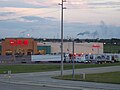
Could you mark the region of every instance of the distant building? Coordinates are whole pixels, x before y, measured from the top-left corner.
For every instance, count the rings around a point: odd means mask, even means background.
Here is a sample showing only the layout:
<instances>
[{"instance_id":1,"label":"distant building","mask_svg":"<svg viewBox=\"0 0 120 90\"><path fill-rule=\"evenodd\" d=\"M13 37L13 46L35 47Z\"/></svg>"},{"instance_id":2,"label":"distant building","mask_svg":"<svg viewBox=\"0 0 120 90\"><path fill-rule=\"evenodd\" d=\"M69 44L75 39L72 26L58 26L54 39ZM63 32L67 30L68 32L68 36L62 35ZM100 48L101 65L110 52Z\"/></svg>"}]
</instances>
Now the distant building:
<instances>
[{"instance_id":1,"label":"distant building","mask_svg":"<svg viewBox=\"0 0 120 90\"><path fill-rule=\"evenodd\" d=\"M102 54L103 52L103 43L95 43L91 42L93 43L75 43L74 46L75 47L74 50L75 53L79 53L80 54L81 53L88 54L92 53L90 54ZM40 46L38 47L43 46L50 46L51 50L51 53L56 54L60 53L61 51L61 47L60 49L61 43L59 42L47 42L43 43L37 43L37 46ZM73 48L72 44L74 43L71 42L64 42L63 47L63 52L66 53L72 53Z\"/></svg>"},{"instance_id":2,"label":"distant building","mask_svg":"<svg viewBox=\"0 0 120 90\"><path fill-rule=\"evenodd\" d=\"M1 54L4 55L11 55L16 54L25 55L36 54L37 52L37 42L33 40L35 39L30 38L7 38L3 41L2 41L1 45L2 47Z\"/></svg>"},{"instance_id":3,"label":"distant building","mask_svg":"<svg viewBox=\"0 0 120 90\"><path fill-rule=\"evenodd\" d=\"M0 51L1 55L24 55L39 54L60 54L61 50L61 43L59 42L38 42L32 38L7 38L0 43L1 44L0 47ZM102 54L103 52L103 43L75 43L75 53L84 53L89 54L87 53L96 54ZM72 42L64 42L64 48L63 46L64 53L72 53Z\"/></svg>"}]
</instances>

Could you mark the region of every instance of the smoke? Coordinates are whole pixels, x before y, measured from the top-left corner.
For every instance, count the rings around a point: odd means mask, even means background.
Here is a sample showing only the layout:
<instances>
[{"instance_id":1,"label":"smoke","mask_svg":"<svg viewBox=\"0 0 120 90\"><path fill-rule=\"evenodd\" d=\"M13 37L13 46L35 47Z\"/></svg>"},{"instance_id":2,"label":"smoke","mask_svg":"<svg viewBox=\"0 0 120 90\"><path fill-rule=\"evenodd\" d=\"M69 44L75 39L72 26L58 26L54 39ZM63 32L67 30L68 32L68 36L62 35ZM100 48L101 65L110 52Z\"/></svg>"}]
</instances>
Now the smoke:
<instances>
[{"instance_id":1,"label":"smoke","mask_svg":"<svg viewBox=\"0 0 120 90\"><path fill-rule=\"evenodd\" d=\"M111 32L108 32L108 28L105 22L103 21L101 21L100 24L100 30L99 31L100 37L103 37L104 35L104 38L109 37L109 33Z\"/></svg>"},{"instance_id":2,"label":"smoke","mask_svg":"<svg viewBox=\"0 0 120 90\"><path fill-rule=\"evenodd\" d=\"M92 27L93 28L87 27L81 29L86 29L86 30L87 31L80 32L76 35L78 36L82 35L80 36L84 36L85 39L86 38L94 38L92 39L99 38L106 38L104 39L113 38L119 38L120 34L119 36L120 28L120 26L115 26L104 23L106 22L102 20L103 21L100 21L99 25L95 25ZM79 38L83 38L83 37L81 37ZM89 28L87 29L85 28ZM90 29L90 33L89 31Z\"/></svg>"},{"instance_id":3,"label":"smoke","mask_svg":"<svg viewBox=\"0 0 120 90\"><path fill-rule=\"evenodd\" d=\"M98 38L99 36L99 35L98 31L95 31L90 34L94 37L92 38Z\"/></svg>"},{"instance_id":4,"label":"smoke","mask_svg":"<svg viewBox=\"0 0 120 90\"><path fill-rule=\"evenodd\" d=\"M96 31L92 32L87 31L80 33L77 34L77 36L81 35L81 36L85 35L89 35L87 36L94 38L98 38L99 37L99 33L96 29Z\"/></svg>"},{"instance_id":5,"label":"smoke","mask_svg":"<svg viewBox=\"0 0 120 90\"><path fill-rule=\"evenodd\" d=\"M81 36L85 35L89 35L91 33L88 31L86 31L82 33L78 33L77 36L79 35L83 35Z\"/></svg>"}]
</instances>

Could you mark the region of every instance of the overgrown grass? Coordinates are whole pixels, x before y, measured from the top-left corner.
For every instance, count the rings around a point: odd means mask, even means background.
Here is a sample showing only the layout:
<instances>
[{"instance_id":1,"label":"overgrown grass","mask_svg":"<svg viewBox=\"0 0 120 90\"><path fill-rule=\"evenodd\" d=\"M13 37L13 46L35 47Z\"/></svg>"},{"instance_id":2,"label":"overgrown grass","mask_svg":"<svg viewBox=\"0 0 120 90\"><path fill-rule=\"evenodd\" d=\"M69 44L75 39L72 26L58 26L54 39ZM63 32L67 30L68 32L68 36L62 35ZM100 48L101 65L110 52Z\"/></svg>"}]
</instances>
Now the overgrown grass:
<instances>
[{"instance_id":1,"label":"overgrown grass","mask_svg":"<svg viewBox=\"0 0 120 90\"><path fill-rule=\"evenodd\" d=\"M11 70L13 74L14 73L23 73L36 72L40 72L51 71L60 70L60 64L35 64L29 65L25 64L27 65L0 65L0 74L3 74L5 70L6 71ZM111 66L119 66L120 64L120 63L109 63L107 64L75 64L75 69L86 68L100 67ZM64 64L64 70L67 70L72 69L72 64Z\"/></svg>"},{"instance_id":2,"label":"overgrown grass","mask_svg":"<svg viewBox=\"0 0 120 90\"><path fill-rule=\"evenodd\" d=\"M72 75L68 75L61 77L62 76L54 77L58 79L72 80L82 81L93 82L97 82L101 83L99 82L103 83L107 83L120 84L120 71L118 72L110 72L106 73L92 74L87 74L84 80L83 77L80 75L75 75L74 79L73 80Z\"/></svg>"}]
</instances>

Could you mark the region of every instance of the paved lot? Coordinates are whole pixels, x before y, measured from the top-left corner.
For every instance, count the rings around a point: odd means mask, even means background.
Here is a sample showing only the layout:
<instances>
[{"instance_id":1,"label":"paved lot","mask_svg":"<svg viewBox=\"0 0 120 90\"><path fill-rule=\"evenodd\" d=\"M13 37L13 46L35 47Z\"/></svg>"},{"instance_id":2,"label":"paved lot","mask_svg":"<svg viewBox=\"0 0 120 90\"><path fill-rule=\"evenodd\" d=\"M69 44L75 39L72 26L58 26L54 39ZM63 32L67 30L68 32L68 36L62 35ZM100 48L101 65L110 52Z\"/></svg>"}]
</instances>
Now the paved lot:
<instances>
[{"instance_id":1,"label":"paved lot","mask_svg":"<svg viewBox=\"0 0 120 90\"><path fill-rule=\"evenodd\" d=\"M62 80L52 79L51 77L55 76L60 75L60 71L53 71L51 72L46 72L30 73L14 74L12 75L10 79L5 75L0 75L0 81L5 82L17 84L22 84L23 86L23 84L28 86L29 85L33 85L43 87L43 86L57 88L62 88L62 90L65 89L71 89L75 90L73 89L86 90L92 90L96 89L100 90L104 89L102 90L118 90L120 89L120 85L118 84L113 84L97 83L90 82L74 81L70 81ZM78 74L85 72L83 73L100 73L107 72L116 71L120 71L120 66L112 66L110 67L93 68L79 69L74 70L76 71L74 72ZM64 73L64 75L71 74L72 72L72 70L65 70ZM51 90L53 90L52 88Z\"/></svg>"}]
</instances>

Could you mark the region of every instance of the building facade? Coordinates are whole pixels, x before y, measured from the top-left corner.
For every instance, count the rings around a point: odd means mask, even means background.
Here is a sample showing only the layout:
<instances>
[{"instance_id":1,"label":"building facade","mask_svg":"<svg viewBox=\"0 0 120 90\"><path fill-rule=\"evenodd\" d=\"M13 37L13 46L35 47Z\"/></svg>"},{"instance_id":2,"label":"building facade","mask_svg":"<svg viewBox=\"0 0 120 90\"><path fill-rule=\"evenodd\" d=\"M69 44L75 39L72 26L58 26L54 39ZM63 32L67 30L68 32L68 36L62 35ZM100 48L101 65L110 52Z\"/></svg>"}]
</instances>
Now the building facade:
<instances>
[{"instance_id":1,"label":"building facade","mask_svg":"<svg viewBox=\"0 0 120 90\"><path fill-rule=\"evenodd\" d=\"M15 55L19 54L20 55L24 55L37 54L37 42L33 40L35 39L30 38L7 38L3 41L2 42L1 44L2 48L1 54L4 55Z\"/></svg>"},{"instance_id":2,"label":"building facade","mask_svg":"<svg viewBox=\"0 0 120 90\"><path fill-rule=\"evenodd\" d=\"M103 54L103 43L74 43L74 52L79 54L83 53L84 54L90 54L88 53L95 54ZM51 48L51 53L56 54L60 53L61 51L61 46L60 48L61 44L60 42L46 42L44 43L38 43L38 46L42 45L43 46L50 46ZM73 51L73 42L64 42L63 45L63 52L66 53L72 53Z\"/></svg>"},{"instance_id":3,"label":"building facade","mask_svg":"<svg viewBox=\"0 0 120 90\"><path fill-rule=\"evenodd\" d=\"M61 52L61 43L59 42L38 42L36 41L32 38L7 38L1 42L0 51L2 56L3 55L24 55L39 54L60 54ZM102 54L103 52L103 43L74 43L74 52L80 54L80 53L89 54L87 53L96 54ZM63 52L66 53L72 53L73 47L73 43L71 42L64 42L63 48Z\"/></svg>"}]
</instances>

